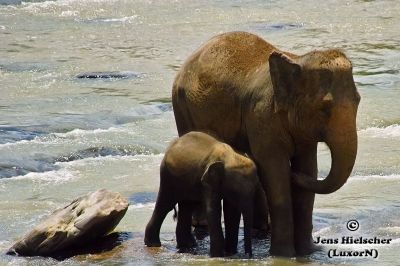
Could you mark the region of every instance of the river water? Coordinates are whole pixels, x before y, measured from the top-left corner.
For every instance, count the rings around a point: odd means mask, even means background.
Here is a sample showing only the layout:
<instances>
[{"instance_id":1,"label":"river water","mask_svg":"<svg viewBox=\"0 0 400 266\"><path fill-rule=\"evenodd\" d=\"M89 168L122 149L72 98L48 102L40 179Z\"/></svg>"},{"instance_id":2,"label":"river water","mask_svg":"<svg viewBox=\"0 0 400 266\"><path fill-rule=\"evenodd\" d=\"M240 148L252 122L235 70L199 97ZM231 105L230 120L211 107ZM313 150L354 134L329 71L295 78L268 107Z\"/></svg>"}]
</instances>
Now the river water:
<instances>
[{"instance_id":1,"label":"river water","mask_svg":"<svg viewBox=\"0 0 400 266\"><path fill-rule=\"evenodd\" d=\"M393 265L399 262L400 232L400 34L400 2L396 0L368 1L298 1L292 0L270 1L255 0L241 1L81 0L29 1L3 0L0 10L0 265L89 265L168 265L265 264L269 265L334 264L344 262L351 265ZM207 254L208 240L201 241L194 255L176 253L174 235L174 222L169 215L162 228L162 248L152 249L143 247L143 231L154 206L159 181L158 168L167 144L177 135L171 105L171 85L176 71L191 52L213 35L232 30L255 32L281 49L301 54L314 49L341 48L353 62L356 83L362 97L358 118L359 152L354 170L348 183L335 194L316 196L314 216L314 237L333 238L352 236L391 238L391 245L325 245L323 250L303 259L277 259L268 256L268 240L254 242L255 259L247 261L240 255L232 259L208 259ZM82 255L59 261L48 258L18 258L5 255L7 248L41 219L78 196L104 187L122 193L130 202L129 210L117 228L122 244L113 250L100 254ZM342 250L377 249L378 259L359 257L329 258L327 254L333 247ZM111 79L78 79L76 75L95 71L121 71L127 77ZM320 145L318 158L321 177L329 171L330 153L324 145ZM360 225L359 231L351 232L346 229L346 221L356 219ZM243 254L243 242L238 253Z\"/></svg>"}]
</instances>

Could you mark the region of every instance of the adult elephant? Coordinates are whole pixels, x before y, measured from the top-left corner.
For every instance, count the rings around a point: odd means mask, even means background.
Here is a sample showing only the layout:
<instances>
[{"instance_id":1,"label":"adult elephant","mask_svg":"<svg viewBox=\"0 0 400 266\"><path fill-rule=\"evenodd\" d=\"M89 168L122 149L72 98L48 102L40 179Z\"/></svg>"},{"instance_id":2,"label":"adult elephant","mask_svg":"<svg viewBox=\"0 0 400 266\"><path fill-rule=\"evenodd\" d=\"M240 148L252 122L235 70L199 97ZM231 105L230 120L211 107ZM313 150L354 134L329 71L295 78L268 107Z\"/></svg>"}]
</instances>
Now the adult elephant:
<instances>
[{"instance_id":1,"label":"adult elephant","mask_svg":"<svg viewBox=\"0 0 400 266\"><path fill-rule=\"evenodd\" d=\"M336 50L314 51L300 56L279 50L258 36L243 32L232 32L219 35L211 39L191 55L179 71L174 81L172 94L173 108L179 135L194 130L208 132L239 150L249 153L256 162L263 187L266 191L270 212L272 232L270 254L281 256L305 255L313 252L312 235L312 215L315 193L324 194L334 192L344 185L352 170L356 158L357 148L356 116L360 97L354 83L351 63L342 52ZM332 164L328 176L322 180L317 180L317 142L325 142L331 151Z\"/></svg>"}]
</instances>

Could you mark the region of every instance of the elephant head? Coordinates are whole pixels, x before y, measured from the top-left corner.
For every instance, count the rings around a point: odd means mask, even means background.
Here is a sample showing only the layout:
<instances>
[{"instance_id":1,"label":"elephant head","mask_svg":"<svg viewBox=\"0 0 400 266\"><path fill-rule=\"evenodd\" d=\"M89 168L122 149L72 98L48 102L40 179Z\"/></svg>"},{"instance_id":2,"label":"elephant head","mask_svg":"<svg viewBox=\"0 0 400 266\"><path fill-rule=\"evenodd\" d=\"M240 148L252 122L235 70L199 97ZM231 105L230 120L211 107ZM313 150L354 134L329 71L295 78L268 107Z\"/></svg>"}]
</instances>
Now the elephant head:
<instances>
[{"instance_id":1,"label":"elephant head","mask_svg":"<svg viewBox=\"0 0 400 266\"><path fill-rule=\"evenodd\" d=\"M252 257L251 236L251 231L253 224L253 212L256 189L260 186L255 165L251 160L242 156L235 155L233 156L242 163L234 162L227 162L217 161L210 164L202 177L201 181L205 189L204 193L206 198L207 212L218 209L220 210L221 199L224 199L224 205L227 200L231 205L236 205L238 209L243 216L244 228L245 253ZM212 214L216 216L211 218L221 220L220 212ZM211 256L213 256L213 247L211 247ZM231 221L225 221L226 224ZM213 234L210 230L210 236Z\"/></svg>"},{"instance_id":2,"label":"elephant head","mask_svg":"<svg viewBox=\"0 0 400 266\"><path fill-rule=\"evenodd\" d=\"M351 173L355 162L357 151L357 140L356 117L360 96L357 90L353 79L351 63L342 52L335 50L314 51L301 56L288 55L280 52L273 52L269 58L270 71L274 94L274 104L275 112L281 112L283 116L287 117L289 133L296 144L303 144L319 142L325 142L331 151L332 164L328 176L322 180L315 180L298 173L293 174L293 179L296 184L305 189L320 194L332 193L344 185Z\"/></svg>"}]
</instances>

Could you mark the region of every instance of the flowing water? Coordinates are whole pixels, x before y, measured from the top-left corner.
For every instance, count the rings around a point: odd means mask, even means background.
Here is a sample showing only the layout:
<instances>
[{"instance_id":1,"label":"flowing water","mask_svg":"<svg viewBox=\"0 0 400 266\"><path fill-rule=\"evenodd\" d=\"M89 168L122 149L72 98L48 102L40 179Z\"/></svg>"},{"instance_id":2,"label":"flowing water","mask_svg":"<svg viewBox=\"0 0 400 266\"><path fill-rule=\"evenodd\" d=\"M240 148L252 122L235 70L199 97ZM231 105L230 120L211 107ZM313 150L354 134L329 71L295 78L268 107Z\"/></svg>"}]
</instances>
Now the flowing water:
<instances>
[{"instance_id":1,"label":"flowing water","mask_svg":"<svg viewBox=\"0 0 400 266\"><path fill-rule=\"evenodd\" d=\"M331 264L342 263L364 265L382 264L391 265L398 263L400 240L400 41L400 2L396 0L368 1L301 1L289 0L273 1L251 0L244 1L80 0L32 1L0 0L0 60L0 265L51 265L57 263L64 265L90 264L111 265L164 265L264 264L270 265ZM324 245L324 249L304 259L277 259L268 256L269 240L254 242L255 259L247 261L240 255L231 259L211 259L207 257L208 240L200 241L194 255L178 254L175 247L174 223L169 215L162 228L162 248L152 249L143 247L143 232L153 208L159 182L158 167L168 143L177 135L171 104L171 85L176 71L191 52L213 35L231 30L241 30L256 33L282 49L301 54L314 49L341 48L353 61L355 81L362 97L358 117L359 151L357 161L349 182L335 194L316 196L314 216L314 237L333 238L352 236L391 238L391 245ZM110 251L100 254L82 255L59 261L48 258L21 258L4 255L12 243L53 210L66 204L76 197L100 188L121 192L130 202L129 210L117 228L121 245ZM361 250L374 247L379 253L378 258L329 258L327 252L333 247L343 250ZM321 144L319 151L320 176L329 172L330 158L328 149ZM79 79L80 74L100 71L122 73L122 77L97 79ZM346 221L356 218L361 226L357 232L346 230ZM240 242L239 254L243 254L243 243Z\"/></svg>"}]
</instances>

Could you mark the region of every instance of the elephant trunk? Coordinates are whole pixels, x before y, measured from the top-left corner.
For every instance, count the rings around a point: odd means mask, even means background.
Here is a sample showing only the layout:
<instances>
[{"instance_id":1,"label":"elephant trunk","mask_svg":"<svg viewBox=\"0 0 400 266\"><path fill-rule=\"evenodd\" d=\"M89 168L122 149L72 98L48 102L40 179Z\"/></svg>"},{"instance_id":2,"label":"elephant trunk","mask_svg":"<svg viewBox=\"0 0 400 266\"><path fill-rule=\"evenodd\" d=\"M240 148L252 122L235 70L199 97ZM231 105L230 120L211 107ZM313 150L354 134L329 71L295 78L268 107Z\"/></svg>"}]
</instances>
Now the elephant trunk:
<instances>
[{"instance_id":1,"label":"elephant trunk","mask_svg":"<svg viewBox=\"0 0 400 266\"><path fill-rule=\"evenodd\" d=\"M250 258L251 256L252 258L252 242L251 244L252 238L253 217L253 210L254 206L253 202L249 201L249 202L243 205L242 211L244 227L244 240L245 254L248 254Z\"/></svg>"},{"instance_id":2,"label":"elephant trunk","mask_svg":"<svg viewBox=\"0 0 400 266\"><path fill-rule=\"evenodd\" d=\"M326 143L330 149L332 162L330 171L327 177L322 180L316 180L299 173L293 173L293 181L301 187L309 191L319 194L328 194L336 191L344 185L350 175L356 160L357 148L357 133L354 113L348 111L341 115L341 119L337 119L333 122L331 122L327 131L329 133L326 137ZM349 117L351 113L354 119L344 119Z\"/></svg>"}]
</instances>

